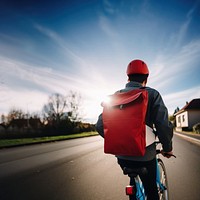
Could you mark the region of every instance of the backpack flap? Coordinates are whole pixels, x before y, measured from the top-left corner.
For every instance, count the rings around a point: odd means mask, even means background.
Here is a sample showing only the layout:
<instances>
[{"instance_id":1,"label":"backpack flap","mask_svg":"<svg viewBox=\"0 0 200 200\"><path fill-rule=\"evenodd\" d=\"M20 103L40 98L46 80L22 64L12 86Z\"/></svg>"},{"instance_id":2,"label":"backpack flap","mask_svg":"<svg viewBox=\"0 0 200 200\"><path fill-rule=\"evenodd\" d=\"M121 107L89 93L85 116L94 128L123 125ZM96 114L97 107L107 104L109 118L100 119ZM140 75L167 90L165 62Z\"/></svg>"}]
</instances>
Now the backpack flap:
<instances>
[{"instance_id":1,"label":"backpack flap","mask_svg":"<svg viewBox=\"0 0 200 200\"><path fill-rule=\"evenodd\" d=\"M128 92L120 93L116 93L112 95L109 96L109 100L111 101L107 102L103 102L102 105L103 107L107 107L118 106L130 103L138 98L139 98L143 91L141 91L137 93L134 92L136 91L130 91Z\"/></svg>"},{"instance_id":2,"label":"backpack flap","mask_svg":"<svg viewBox=\"0 0 200 200\"><path fill-rule=\"evenodd\" d=\"M146 142L145 121L146 112L148 100L148 94L146 90L142 89L138 89L136 90L132 90L128 92L116 93L110 96L110 100L109 103L102 103L103 109L104 138L104 152L109 154L129 156L143 156L145 153Z\"/></svg>"}]
</instances>

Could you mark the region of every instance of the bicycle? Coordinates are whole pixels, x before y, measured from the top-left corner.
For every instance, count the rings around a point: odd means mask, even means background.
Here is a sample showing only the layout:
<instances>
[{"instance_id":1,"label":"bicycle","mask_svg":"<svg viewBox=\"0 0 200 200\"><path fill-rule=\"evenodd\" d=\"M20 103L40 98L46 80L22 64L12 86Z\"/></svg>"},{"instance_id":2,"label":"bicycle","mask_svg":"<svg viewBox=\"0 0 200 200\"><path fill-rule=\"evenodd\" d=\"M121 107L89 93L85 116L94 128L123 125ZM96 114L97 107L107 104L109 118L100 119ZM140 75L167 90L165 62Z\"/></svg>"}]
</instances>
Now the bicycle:
<instances>
[{"instance_id":1,"label":"bicycle","mask_svg":"<svg viewBox=\"0 0 200 200\"><path fill-rule=\"evenodd\" d=\"M144 187L140 178L140 175L144 175L149 172L147 170L145 167L139 168L130 168L124 167L123 170L124 175L128 175L131 178L130 185L126 186L126 195L130 196L129 197L129 200L146 200L147 198L145 194L145 192ZM161 155L161 150L159 149L156 150L157 171L156 179L159 197L160 200L169 200L169 193L167 177L166 169L164 164L162 160L159 156L160 153ZM176 158L176 156L174 155L170 155L172 156ZM157 145L160 142L156 142Z\"/></svg>"}]
</instances>

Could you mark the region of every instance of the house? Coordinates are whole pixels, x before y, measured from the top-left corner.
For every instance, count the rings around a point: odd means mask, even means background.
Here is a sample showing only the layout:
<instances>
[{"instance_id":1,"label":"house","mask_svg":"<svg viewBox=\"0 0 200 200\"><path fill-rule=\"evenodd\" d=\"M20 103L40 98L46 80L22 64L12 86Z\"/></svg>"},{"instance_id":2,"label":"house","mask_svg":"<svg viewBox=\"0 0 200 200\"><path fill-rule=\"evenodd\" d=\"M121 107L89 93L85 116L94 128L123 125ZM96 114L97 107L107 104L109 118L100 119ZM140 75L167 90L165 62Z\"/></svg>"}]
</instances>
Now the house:
<instances>
[{"instance_id":1,"label":"house","mask_svg":"<svg viewBox=\"0 0 200 200\"><path fill-rule=\"evenodd\" d=\"M196 99L194 99L188 103L187 101L186 105L183 108L176 113L174 114L176 118L176 130L192 130L192 128L195 124L200 123L200 98Z\"/></svg>"},{"instance_id":2,"label":"house","mask_svg":"<svg viewBox=\"0 0 200 200\"><path fill-rule=\"evenodd\" d=\"M3 133L5 133L5 125L1 124L0 125L0 134Z\"/></svg>"},{"instance_id":3,"label":"house","mask_svg":"<svg viewBox=\"0 0 200 200\"><path fill-rule=\"evenodd\" d=\"M38 129L42 127L42 124L39 118L31 118L33 117L26 119L14 119L10 122L8 130L11 131L23 131L27 129L28 128L33 130L34 129Z\"/></svg>"}]
</instances>

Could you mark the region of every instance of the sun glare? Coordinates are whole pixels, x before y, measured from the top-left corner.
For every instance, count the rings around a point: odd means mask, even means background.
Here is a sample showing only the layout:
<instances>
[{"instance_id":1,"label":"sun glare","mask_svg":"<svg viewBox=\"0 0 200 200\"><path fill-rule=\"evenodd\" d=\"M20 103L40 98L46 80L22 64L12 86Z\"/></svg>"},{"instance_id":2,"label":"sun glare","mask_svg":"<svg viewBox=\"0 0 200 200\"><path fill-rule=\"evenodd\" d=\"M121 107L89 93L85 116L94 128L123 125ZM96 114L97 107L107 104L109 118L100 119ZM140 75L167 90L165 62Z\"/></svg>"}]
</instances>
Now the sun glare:
<instances>
[{"instance_id":1,"label":"sun glare","mask_svg":"<svg viewBox=\"0 0 200 200\"><path fill-rule=\"evenodd\" d=\"M106 96L103 100L104 103L109 104L111 100L112 99L108 96Z\"/></svg>"}]
</instances>

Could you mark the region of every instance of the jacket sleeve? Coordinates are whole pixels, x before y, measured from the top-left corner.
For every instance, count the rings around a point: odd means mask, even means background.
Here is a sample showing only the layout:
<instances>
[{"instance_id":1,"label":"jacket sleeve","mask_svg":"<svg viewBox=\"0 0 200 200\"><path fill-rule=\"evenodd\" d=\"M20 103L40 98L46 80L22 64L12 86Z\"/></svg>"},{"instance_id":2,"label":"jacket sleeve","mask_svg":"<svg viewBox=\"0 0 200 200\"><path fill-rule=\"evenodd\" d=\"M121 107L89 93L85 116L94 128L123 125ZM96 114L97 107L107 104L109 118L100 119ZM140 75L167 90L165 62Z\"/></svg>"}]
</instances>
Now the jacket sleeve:
<instances>
[{"instance_id":1,"label":"jacket sleeve","mask_svg":"<svg viewBox=\"0 0 200 200\"><path fill-rule=\"evenodd\" d=\"M153 96L154 96L152 103L152 110L153 122L155 126L156 130L159 140L161 143L164 151L167 152L172 151L172 144L173 130L173 126L169 120L168 119L168 111L165 105L159 92L155 92Z\"/></svg>"},{"instance_id":2,"label":"jacket sleeve","mask_svg":"<svg viewBox=\"0 0 200 200\"><path fill-rule=\"evenodd\" d=\"M104 138L104 130L103 123L102 114L100 114L98 118L97 122L95 126L98 133Z\"/></svg>"}]
</instances>

